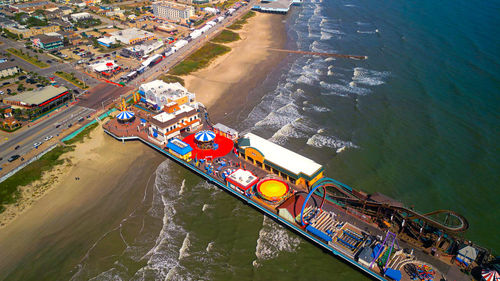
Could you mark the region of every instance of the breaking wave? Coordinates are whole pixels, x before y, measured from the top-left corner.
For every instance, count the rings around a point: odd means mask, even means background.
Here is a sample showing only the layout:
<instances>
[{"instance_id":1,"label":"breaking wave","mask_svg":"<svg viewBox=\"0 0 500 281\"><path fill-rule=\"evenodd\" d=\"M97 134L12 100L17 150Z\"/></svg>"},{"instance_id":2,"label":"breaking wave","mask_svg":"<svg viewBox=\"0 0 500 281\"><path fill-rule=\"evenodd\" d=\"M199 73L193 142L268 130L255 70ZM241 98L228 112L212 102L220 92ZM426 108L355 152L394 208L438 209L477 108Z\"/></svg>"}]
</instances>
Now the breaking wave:
<instances>
[{"instance_id":1,"label":"breaking wave","mask_svg":"<svg viewBox=\"0 0 500 281\"><path fill-rule=\"evenodd\" d=\"M255 253L257 259L257 263L253 262L255 267L257 265L259 260L267 260L275 258L282 252L294 252L299 247L300 243L300 239L295 235L291 235L285 228L278 224L273 221L266 216L264 216L262 228L259 232L259 236L257 242Z\"/></svg>"}]
</instances>

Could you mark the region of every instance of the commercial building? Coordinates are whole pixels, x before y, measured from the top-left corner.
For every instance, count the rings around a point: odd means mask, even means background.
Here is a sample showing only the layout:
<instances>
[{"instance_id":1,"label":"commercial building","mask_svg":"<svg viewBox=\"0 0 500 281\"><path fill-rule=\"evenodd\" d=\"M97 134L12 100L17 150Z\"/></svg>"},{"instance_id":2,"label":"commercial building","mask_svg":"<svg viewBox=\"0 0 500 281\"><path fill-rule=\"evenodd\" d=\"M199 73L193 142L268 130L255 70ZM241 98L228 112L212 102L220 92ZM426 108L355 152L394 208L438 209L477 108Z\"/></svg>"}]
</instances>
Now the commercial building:
<instances>
[{"instance_id":1,"label":"commercial building","mask_svg":"<svg viewBox=\"0 0 500 281\"><path fill-rule=\"evenodd\" d=\"M8 30L13 33L21 36L24 38L29 38L33 36L54 32L60 31L60 27L57 25L49 25L47 26L32 27L28 29L26 28L21 28L7 27L7 31Z\"/></svg>"},{"instance_id":2,"label":"commercial building","mask_svg":"<svg viewBox=\"0 0 500 281\"><path fill-rule=\"evenodd\" d=\"M253 188L258 184L259 178L254 174L250 171L242 169L238 169L225 178L228 187L230 187L239 192L243 194L250 195Z\"/></svg>"},{"instance_id":3,"label":"commercial building","mask_svg":"<svg viewBox=\"0 0 500 281\"><path fill-rule=\"evenodd\" d=\"M22 70L13 62L2 62L4 63L0 63L0 78L9 77L7 76L12 76L20 72Z\"/></svg>"},{"instance_id":4,"label":"commercial building","mask_svg":"<svg viewBox=\"0 0 500 281\"><path fill-rule=\"evenodd\" d=\"M179 83L167 83L161 80L156 80L151 82L143 84L139 88L139 92L145 99L149 103L155 105L160 109L166 106L170 103L175 102L180 106L181 105L187 104L191 106L196 107L195 103L195 95L191 93Z\"/></svg>"},{"instance_id":5,"label":"commercial building","mask_svg":"<svg viewBox=\"0 0 500 281\"><path fill-rule=\"evenodd\" d=\"M106 61L101 61L94 64L88 66L91 70L103 76L104 77L111 77L121 72L122 68L112 60L104 60Z\"/></svg>"},{"instance_id":6,"label":"commercial building","mask_svg":"<svg viewBox=\"0 0 500 281\"><path fill-rule=\"evenodd\" d=\"M2 125L4 129L12 130L16 128L21 126L21 125L14 117L12 113L12 109L10 108L8 108L4 110L4 120L2 121Z\"/></svg>"},{"instance_id":7,"label":"commercial building","mask_svg":"<svg viewBox=\"0 0 500 281\"><path fill-rule=\"evenodd\" d=\"M156 38L155 34L147 31L142 30L135 28L128 28L130 29L121 30L111 33L110 36L105 37L98 39L98 43L104 46L109 47L118 41L122 43L131 45L140 43L145 41L157 39Z\"/></svg>"},{"instance_id":8,"label":"commercial building","mask_svg":"<svg viewBox=\"0 0 500 281\"><path fill-rule=\"evenodd\" d=\"M43 34L42 34L32 38L33 45L41 49L47 50L51 50L63 47L64 45L62 36L51 36Z\"/></svg>"},{"instance_id":9,"label":"commercial building","mask_svg":"<svg viewBox=\"0 0 500 281\"><path fill-rule=\"evenodd\" d=\"M138 45L137 45L122 49L120 53L121 56L126 57L131 57L140 58L153 52L157 50L163 46L163 41L158 40L158 41L145 42L145 43Z\"/></svg>"},{"instance_id":10,"label":"commercial building","mask_svg":"<svg viewBox=\"0 0 500 281\"><path fill-rule=\"evenodd\" d=\"M150 137L163 145L173 138L179 136L182 131L191 131L201 126L201 121L198 115L197 106L195 102L195 95L187 91L183 86L178 83L166 83L160 80L155 80L141 85L138 92L143 96L142 100L146 101L146 103L152 104L157 108L164 111L154 116L151 120Z\"/></svg>"},{"instance_id":11,"label":"commercial building","mask_svg":"<svg viewBox=\"0 0 500 281\"><path fill-rule=\"evenodd\" d=\"M292 183L306 187L310 186L323 176L323 167L314 161L258 136L252 133L248 133L238 140L238 149L240 157L250 161L254 164L287 180Z\"/></svg>"},{"instance_id":12,"label":"commercial building","mask_svg":"<svg viewBox=\"0 0 500 281\"><path fill-rule=\"evenodd\" d=\"M40 113L47 111L71 99L72 95L68 89L64 87L47 86L41 89L37 89L32 91L26 91L17 95L4 98L3 101L4 103L13 107L13 108L30 109L38 109Z\"/></svg>"},{"instance_id":13,"label":"commercial building","mask_svg":"<svg viewBox=\"0 0 500 281\"><path fill-rule=\"evenodd\" d=\"M191 157L193 149L186 143L176 138L172 138L168 143L166 147L170 153L188 162L191 160Z\"/></svg>"},{"instance_id":14,"label":"commercial building","mask_svg":"<svg viewBox=\"0 0 500 281\"><path fill-rule=\"evenodd\" d=\"M186 5L176 3L160 1L152 3L153 13L157 18L165 19L175 21L187 20L191 17L195 15L195 11L194 7Z\"/></svg>"},{"instance_id":15,"label":"commercial building","mask_svg":"<svg viewBox=\"0 0 500 281\"><path fill-rule=\"evenodd\" d=\"M10 5L9 6L13 11L18 12L25 12L30 14L36 10L44 10L58 7L53 3L49 1L34 1L32 2L28 2Z\"/></svg>"},{"instance_id":16,"label":"commercial building","mask_svg":"<svg viewBox=\"0 0 500 281\"><path fill-rule=\"evenodd\" d=\"M83 12L79 13L71 14L70 17L73 21L78 21L88 19L92 19L92 15L86 12Z\"/></svg>"},{"instance_id":17,"label":"commercial building","mask_svg":"<svg viewBox=\"0 0 500 281\"><path fill-rule=\"evenodd\" d=\"M175 102L171 102L165 107L165 111L155 116L151 119L150 136L157 141L164 145L171 139L179 136L182 131L192 131L201 126L201 120L199 119L197 110L192 106L185 104L180 105Z\"/></svg>"}]
</instances>

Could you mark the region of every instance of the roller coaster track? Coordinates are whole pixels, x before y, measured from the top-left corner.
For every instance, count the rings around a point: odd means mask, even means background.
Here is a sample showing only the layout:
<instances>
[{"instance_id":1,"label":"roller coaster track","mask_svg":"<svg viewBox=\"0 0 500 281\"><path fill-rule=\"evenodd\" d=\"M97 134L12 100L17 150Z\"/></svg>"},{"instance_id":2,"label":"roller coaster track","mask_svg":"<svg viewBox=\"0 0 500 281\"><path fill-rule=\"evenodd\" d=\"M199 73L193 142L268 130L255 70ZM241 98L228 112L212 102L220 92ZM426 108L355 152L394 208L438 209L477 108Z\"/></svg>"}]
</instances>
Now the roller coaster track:
<instances>
[{"instance_id":1,"label":"roller coaster track","mask_svg":"<svg viewBox=\"0 0 500 281\"><path fill-rule=\"evenodd\" d=\"M411 221L417 219L421 220L426 223L426 224L450 233L454 233L466 231L469 227L469 223L465 217L451 210L438 210L425 214L421 214L413 210L400 206L368 200L365 200L358 198L351 193L347 197L330 194L326 197L328 201L332 199L340 202L344 202L352 204L358 204L362 206L369 207L383 208L398 212L402 217L408 221ZM332 187L344 194L350 190L352 192L353 189L335 180L328 178L323 178L314 184L316 185L323 185L326 187ZM429 217L437 214L447 214L447 219L450 217L454 217L461 222L456 226L452 226L444 224Z\"/></svg>"}]
</instances>

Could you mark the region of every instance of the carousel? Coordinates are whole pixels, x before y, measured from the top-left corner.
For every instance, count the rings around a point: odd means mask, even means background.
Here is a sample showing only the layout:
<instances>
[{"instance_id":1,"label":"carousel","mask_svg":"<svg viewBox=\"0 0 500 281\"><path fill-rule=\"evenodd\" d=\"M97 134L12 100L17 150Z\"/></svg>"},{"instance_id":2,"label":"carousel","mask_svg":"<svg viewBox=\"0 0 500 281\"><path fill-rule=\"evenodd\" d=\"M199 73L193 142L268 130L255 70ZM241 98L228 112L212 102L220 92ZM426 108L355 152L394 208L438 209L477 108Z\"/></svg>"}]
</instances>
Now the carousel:
<instances>
[{"instance_id":1,"label":"carousel","mask_svg":"<svg viewBox=\"0 0 500 281\"><path fill-rule=\"evenodd\" d=\"M217 149L214 145L214 140L216 136L215 133L209 130L204 130L195 134L195 142L198 148L205 150L212 149Z\"/></svg>"},{"instance_id":2,"label":"carousel","mask_svg":"<svg viewBox=\"0 0 500 281\"><path fill-rule=\"evenodd\" d=\"M135 116L134 112L130 111L123 110L125 111L121 111L116 117L119 123L123 123L121 124L133 122L135 118Z\"/></svg>"}]
</instances>

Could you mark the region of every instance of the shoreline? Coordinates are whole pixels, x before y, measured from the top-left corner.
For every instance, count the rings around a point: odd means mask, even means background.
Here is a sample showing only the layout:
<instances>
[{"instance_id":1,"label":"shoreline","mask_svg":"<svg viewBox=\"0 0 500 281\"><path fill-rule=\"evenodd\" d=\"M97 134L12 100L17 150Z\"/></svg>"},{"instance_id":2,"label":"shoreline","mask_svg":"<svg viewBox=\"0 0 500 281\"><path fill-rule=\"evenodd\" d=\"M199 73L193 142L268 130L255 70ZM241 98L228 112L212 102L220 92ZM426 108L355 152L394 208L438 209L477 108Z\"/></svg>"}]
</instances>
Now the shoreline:
<instances>
[{"instance_id":1,"label":"shoreline","mask_svg":"<svg viewBox=\"0 0 500 281\"><path fill-rule=\"evenodd\" d=\"M198 101L202 103L210 110L212 118L219 120L231 112L239 110L241 104L245 103L249 95L288 54L271 52L268 48L283 48L286 42L287 37L284 20L286 16L273 14L256 13L240 30L230 30L239 34L241 39L234 42L223 44L231 48L231 52L218 57L205 68L182 77L185 82L185 87L191 92L195 93Z\"/></svg>"},{"instance_id":2,"label":"shoreline","mask_svg":"<svg viewBox=\"0 0 500 281\"><path fill-rule=\"evenodd\" d=\"M61 159L67 159L64 163L45 173L41 180L21 188L24 197L20 201L0 215L7 219L0 232L0 251L5 254L0 257L0 271L2 276L16 275L17 270L22 271L24 261L40 252L50 252L58 250L47 245L61 243L67 246L86 235L96 235L86 240L90 244L101 234L96 226L111 227L121 220L125 209L135 208L142 197L142 193L149 183L148 177L164 159L155 152L138 143L118 144L103 132L101 125L91 132L90 138L81 143L76 144L75 150L62 154ZM81 252L89 246L75 245ZM63 233L65 237L57 237ZM112 211L117 215L111 216ZM84 225L88 228L82 229Z\"/></svg>"}]
</instances>

